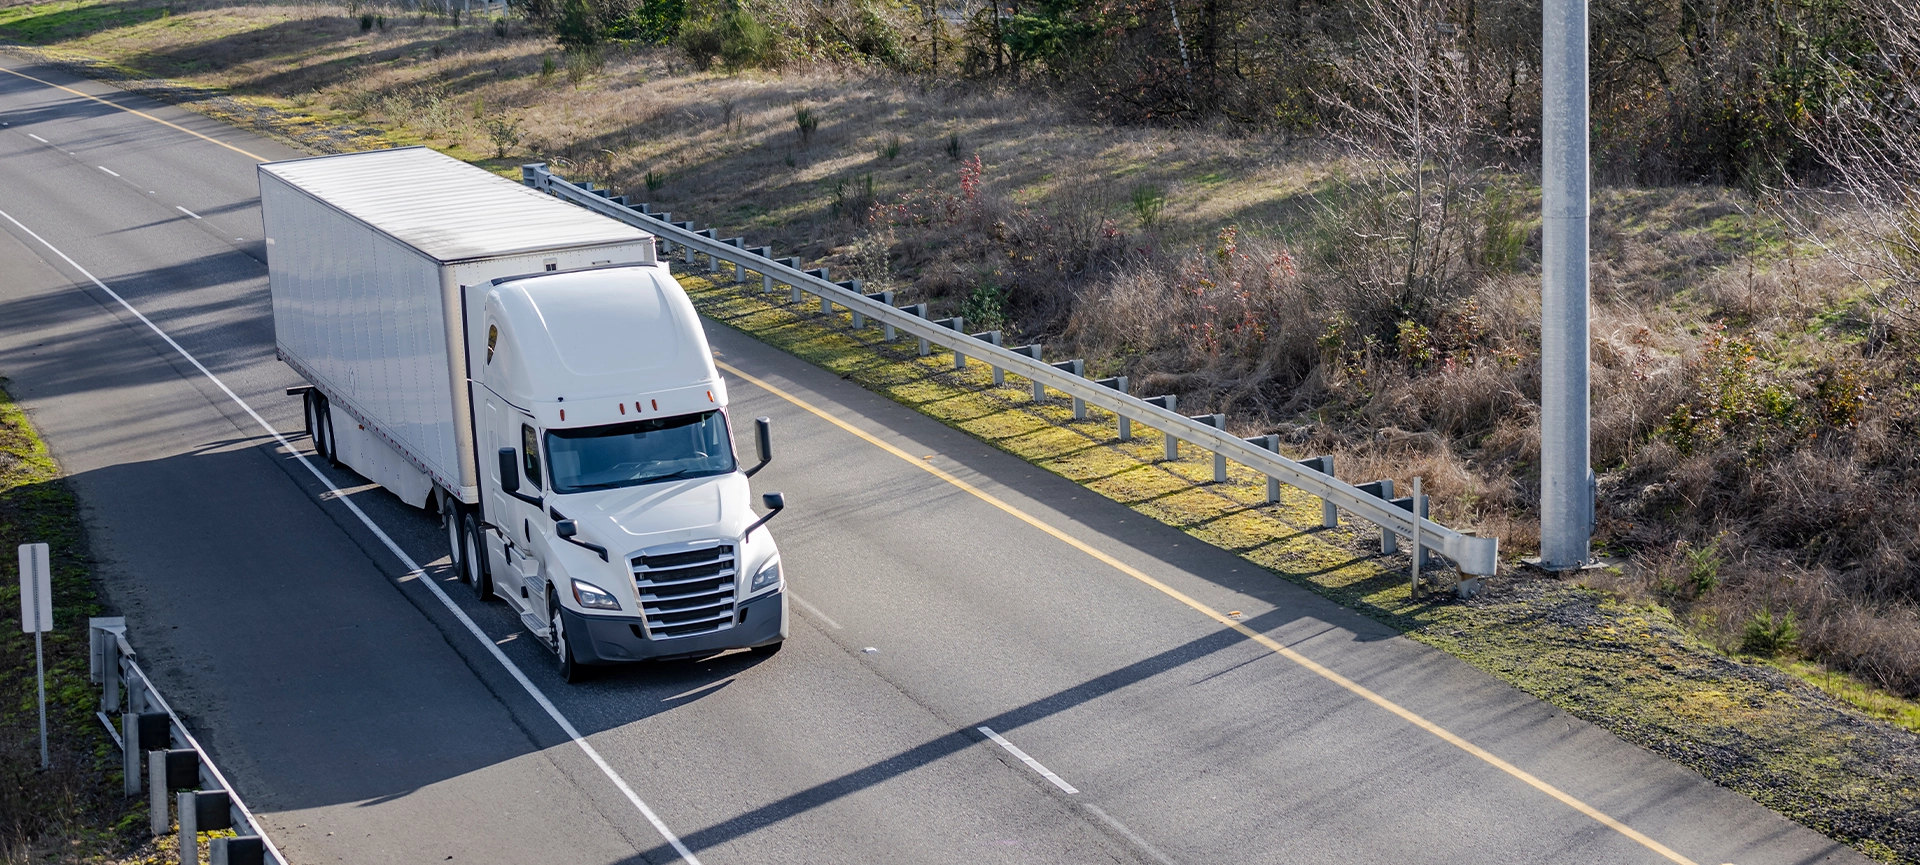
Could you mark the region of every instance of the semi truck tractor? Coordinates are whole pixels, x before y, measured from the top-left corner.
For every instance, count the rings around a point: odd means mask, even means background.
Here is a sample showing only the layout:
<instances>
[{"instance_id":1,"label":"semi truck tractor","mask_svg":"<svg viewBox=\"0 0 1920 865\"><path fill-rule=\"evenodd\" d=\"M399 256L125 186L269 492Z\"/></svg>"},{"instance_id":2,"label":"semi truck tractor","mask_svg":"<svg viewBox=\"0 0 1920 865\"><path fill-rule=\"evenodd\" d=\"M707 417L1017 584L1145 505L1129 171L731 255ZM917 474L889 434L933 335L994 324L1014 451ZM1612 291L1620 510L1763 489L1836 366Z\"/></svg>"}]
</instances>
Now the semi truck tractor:
<instances>
[{"instance_id":1,"label":"semi truck tractor","mask_svg":"<svg viewBox=\"0 0 1920 865\"><path fill-rule=\"evenodd\" d=\"M453 567L482 600L503 599L554 653L562 677L572 682L596 665L706 655L732 649L777 653L790 629L780 553L765 524L785 505L778 492L763 496L764 517L752 509L748 478L771 460L769 421L756 419L757 462L748 467L737 453L726 384L717 371L700 320L647 233L424 148L413 147L274 162L258 166L277 354L308 384L288 390L301 397L314 453L379 484L406 503L439 514Z\"/></svg>"}]
</instances>

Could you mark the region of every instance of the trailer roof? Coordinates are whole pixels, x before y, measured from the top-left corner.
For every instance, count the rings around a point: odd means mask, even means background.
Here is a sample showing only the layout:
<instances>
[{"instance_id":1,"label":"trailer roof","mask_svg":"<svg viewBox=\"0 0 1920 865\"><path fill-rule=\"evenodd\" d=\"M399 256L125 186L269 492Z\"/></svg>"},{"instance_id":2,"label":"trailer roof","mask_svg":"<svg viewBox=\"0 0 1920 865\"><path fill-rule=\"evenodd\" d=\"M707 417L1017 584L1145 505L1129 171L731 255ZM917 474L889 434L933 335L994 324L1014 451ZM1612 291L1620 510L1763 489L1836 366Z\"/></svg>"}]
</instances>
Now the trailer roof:
<instances>
[{"instance_id":1,"label":"trailer roof","mask_svg":"<svg viewBox=\"0 0 1920 865\"><path fill-rule=\"evenodd\" d=\"M539 250L636 242L652 235L426 148L412 147L316 157L261 164L259 171L272 175L440 262L449 262L527 253Z\"/></svg>"}]
</instances>

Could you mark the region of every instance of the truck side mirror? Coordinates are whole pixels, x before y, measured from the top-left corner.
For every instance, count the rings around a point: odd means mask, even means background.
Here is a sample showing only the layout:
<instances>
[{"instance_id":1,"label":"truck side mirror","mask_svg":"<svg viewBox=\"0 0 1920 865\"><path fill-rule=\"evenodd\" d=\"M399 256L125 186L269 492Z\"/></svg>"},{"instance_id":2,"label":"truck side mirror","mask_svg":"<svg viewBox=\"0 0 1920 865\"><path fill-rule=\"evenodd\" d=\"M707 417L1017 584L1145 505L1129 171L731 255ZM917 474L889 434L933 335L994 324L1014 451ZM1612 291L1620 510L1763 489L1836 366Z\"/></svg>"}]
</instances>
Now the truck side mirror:
<instances>
[{"instance_id":1,"label":"truck side mirror","mask_svg":"<svg viewBox=\"0 0 1920 865\"><path fill-rule=\"evenodd\" d=\"M520 487L519 467L516 449L509 447L502 447L498 449L499 476L501 489L508 493L516 493Z\"/></svg>"},{"instance_id":2,"label":"truck side mirror","mask_svg":"<svg viewBox=\"0 0 1920 865\"><path fill-rule=\"evenodd\" d=\"M755 419L757 446L759 463L745 470L745 476L751 477L771 462L772 456L771 444L770 417L760 417Z\"/></svg>"},{"instance_id":3,"label":"truck side mirror","mask_svg":"<svg viewBox=\"0 0 1920 865\"><path fill-rule=\"evenodd\" d=\"M753 530L765 524L784 509L785 503L783 494L779 492L771 492L763 495L762 500L769 513L763 516L748 527L742 536L742 543L747 542Z\"/></svg>"},{"instance_id":4,"label":"truck side mirror","mask_svg":"<svg viewBox=\"0 0 1920 865\"><path fill-rule=\"evenodd\" d=\"M555 532L561 539L571 539L577 536L578 532L578 526L574 519L564 519L555 522Z\"/></svg>"}]
</instances>

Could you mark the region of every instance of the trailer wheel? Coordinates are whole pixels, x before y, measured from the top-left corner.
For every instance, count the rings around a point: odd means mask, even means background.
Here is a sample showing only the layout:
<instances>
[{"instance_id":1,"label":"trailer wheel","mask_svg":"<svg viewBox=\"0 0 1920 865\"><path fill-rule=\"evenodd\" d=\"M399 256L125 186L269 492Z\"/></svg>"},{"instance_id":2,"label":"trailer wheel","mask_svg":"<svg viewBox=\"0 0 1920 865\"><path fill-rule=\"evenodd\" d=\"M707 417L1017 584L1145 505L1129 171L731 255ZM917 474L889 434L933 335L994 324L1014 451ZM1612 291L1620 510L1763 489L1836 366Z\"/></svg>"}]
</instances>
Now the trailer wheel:
<instances>
[{"instance_id":1,"label":"trailer wheel","mask_svg":"<svg viewBox=\"0 0 1920 865\"><path fill-rule=\"evenodd\" d=\"M324 398L316 390L308 390L303 394L304 411L307 435L316 455L324 458L323 424L321 418L322 408L321 403Z\"/></svg>"},{"instance_id":2,"label":"trailer wheel","mask_svg":"<svg viewBox=\"0 0 1920 865\"><path fill-rule=\"evenodd\" d=\"M569 683L581 682L587 678L589 668L577 662L571 644L571 639L566 632L558 601L553 588L549 586L548 595L549 617L549 646L556 653L559 675L562 680Z\"/></svg>"},{"instance_id":3,"label":"trailer wheel","mask_svg":"<svg viewBox=\"0 0 1920 865\"><path fill-rule=\"evenodd\" d=\"M477 517L472 511L462 508L461 523L463 550L462 558L463 575L481 601L492 600L493 590L489 563L484 550L482 536Z\"/></svg>"}]
</instances>

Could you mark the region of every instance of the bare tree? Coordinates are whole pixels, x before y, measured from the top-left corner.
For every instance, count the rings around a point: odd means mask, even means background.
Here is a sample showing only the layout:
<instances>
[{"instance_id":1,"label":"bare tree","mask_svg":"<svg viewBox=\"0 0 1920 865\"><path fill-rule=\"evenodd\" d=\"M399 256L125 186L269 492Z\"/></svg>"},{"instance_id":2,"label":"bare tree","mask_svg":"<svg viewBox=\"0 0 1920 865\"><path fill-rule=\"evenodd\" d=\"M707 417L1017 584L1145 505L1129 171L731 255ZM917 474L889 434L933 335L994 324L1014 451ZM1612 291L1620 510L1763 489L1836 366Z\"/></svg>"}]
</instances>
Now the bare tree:
<instances>
[{"instance_id":1,"label":"bare tree","mask_svg":"<svg viewBox=\"0 0 1920 865\"><path fill-rule=\"evenodd\" d=\"M1819 119L1806 127L1801 135L1830 171L1829 183L1814 189L1801 189L1797 202L1805 205L1827 230L1800 220L1804 234L1836 254L1860 279L1885 286L1882 296L1886 311L1908 327L1920 324L1920 9L1906 0L1857 0L1855 11L1872 53L1831 54L1826 60L1830 79L1845 83L1826 98Z\"/></svg>"},{"instance_id":2,"label":"bare tree","mask_svg":"<svg viewBox=\"0 0 1920 865\"><path fill-rule=\"evenodd\" d=\"M1372 252L1339 262L1374 313L1421 319L1467 288L1477 231L1475 219L1491 181L1494 132L1473 63L1458 41L1459 30L1436 3L1386 3L1368 0L1365 7L1370 20L1342 59L1338 89L1322 89L1317 94L1336 116L1335 136L1361 166L1361 173L1347 182L1342 200L1327 203L1358 244Z\"/></svg>"}]
</instances>

